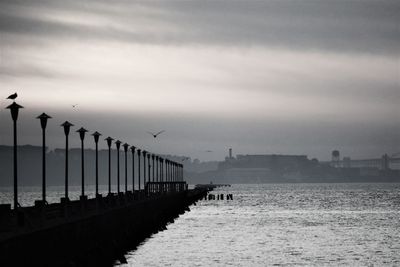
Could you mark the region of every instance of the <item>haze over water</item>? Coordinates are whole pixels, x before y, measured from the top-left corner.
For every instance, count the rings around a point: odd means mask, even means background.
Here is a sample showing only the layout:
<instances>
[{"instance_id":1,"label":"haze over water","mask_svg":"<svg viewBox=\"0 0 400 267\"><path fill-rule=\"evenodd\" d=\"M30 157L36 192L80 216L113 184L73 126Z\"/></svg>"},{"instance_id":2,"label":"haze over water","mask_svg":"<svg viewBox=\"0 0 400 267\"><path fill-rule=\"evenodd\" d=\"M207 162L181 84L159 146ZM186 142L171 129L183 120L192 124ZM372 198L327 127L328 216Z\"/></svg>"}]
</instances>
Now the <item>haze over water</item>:
<instances>
[{"instance_id":1,"label":"haze over water","mask_svg":"<svg viewBox=\"0 0 400 267\"><path fill-rule=\"evenodd\" d=\"M201 201L188 212L178 218L174 223L167 226L168 230L157 233L148 239L140 246L126 255L128 263L122 266L324 266L328 265L367 266L396 266L400 264L400 184L265 184L263 185L234 185L229 188L218 189L212 193L233 193L234 201Z\"/></svg>"}]
</instances>

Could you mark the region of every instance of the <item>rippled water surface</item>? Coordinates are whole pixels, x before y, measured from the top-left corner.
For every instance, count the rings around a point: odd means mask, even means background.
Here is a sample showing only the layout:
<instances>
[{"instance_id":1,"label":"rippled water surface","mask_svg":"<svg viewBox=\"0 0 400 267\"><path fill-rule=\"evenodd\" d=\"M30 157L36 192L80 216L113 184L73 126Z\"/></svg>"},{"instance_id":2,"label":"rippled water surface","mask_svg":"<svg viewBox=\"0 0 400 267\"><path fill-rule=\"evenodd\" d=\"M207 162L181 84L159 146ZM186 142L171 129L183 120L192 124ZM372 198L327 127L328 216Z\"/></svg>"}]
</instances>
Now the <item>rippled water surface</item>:
<instances>
[{"instance_id":1,"label":"rippled water surface","mask_svg":"<svg viewBox=\"0 0 400 267\"><path fill-rule=\"evenodd\" d=\"M122 266L290 266L324 266L328 265L371 266L400 266L400 184L267 184L263 185L235 185L214 191L214 193L233 193L234 201L201 201L188 212L181 216L172 224L168 225L167 230L155 234L135 250L126 255L128 263Z\"/></svg>"}]
</instances>

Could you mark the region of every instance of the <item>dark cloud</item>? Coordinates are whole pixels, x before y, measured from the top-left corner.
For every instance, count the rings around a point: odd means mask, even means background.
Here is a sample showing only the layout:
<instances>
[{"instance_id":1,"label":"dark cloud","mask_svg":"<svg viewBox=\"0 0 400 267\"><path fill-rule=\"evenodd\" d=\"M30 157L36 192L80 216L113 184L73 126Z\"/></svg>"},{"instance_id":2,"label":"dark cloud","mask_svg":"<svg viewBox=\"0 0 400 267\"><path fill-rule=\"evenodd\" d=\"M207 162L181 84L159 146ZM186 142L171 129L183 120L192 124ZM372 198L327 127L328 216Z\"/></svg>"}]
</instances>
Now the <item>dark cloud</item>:
<instances>
[{"instance_id":1,"label":"dark cloud","mask_svg":"<svg viewBox=\"0 0 400 267\"><path fill-rule=\"evenodd\" d=\"M13 34L40 36L47 38L77 38L87 40L96 39L140 43L248 46L257 46L288 47L292 49L309 49L372 53L398 53L400 41L398 16L400 9L400 1L344 1L340 0L328 1L165 1L112 1L36 1L1 1L0 31ZM89 22L94 16L109 21L111 25L94 23L88 26L80 20L65 22L49 19L47 15L56 12L61 12L72 17L77 16L86 17Z\"/></svg>"}]
</instances>

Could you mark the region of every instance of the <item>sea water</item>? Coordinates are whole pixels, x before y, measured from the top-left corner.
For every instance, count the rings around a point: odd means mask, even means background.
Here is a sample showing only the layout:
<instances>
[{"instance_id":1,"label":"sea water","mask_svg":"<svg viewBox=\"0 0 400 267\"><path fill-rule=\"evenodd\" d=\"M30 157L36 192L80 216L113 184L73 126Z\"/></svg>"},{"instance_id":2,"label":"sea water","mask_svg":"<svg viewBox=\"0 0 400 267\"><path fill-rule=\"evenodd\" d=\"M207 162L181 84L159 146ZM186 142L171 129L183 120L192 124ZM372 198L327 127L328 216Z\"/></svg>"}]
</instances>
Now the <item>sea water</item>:
<instances>
[{"instance_id":1,"label":"sea water","mask_svg":"<svg viewBox=\"0 0 400 267\"><path fill-rule=\"evenodd\" d=\"M214 190L211 194L225 194L224 200L203 200L190 207L191 211L184 214L167 226L167 230L154 234L134 250L126 254L127 263L120 266L301 266L400 266L400 184L378 183L340 184L271 184L235 185ZM23 206L33 205L34 201L41 198L41 187L21 187L19 193L19 203ZM64 194L64 188L49 186L47 190L47 202L52 203L58 202ZM0 188L0 203L12 203L12 188ZM70 186L70 199L78 199L81 191L80 186ZM89 197L94 197L94 186L87 186L86 191ZM101 193L106 194L107 186L100 186ZM233 195L233 200L225 200L228 193Z\"/></svg>"},{"instance_id":2,"label":"sea water","mask_svg":"<svg viewBox=\"0 0 400 267\"><path fill-rule=\"evenodd\" d=\"M153 235L142 243L138 248L126 254L128 263L121 266L298 266L400 266L400 184L262 184L258 185L235 185L215 190L213 194L233 194L233 200L202 200L168 226L166 230Z\"/></svg>"}]
</instances>

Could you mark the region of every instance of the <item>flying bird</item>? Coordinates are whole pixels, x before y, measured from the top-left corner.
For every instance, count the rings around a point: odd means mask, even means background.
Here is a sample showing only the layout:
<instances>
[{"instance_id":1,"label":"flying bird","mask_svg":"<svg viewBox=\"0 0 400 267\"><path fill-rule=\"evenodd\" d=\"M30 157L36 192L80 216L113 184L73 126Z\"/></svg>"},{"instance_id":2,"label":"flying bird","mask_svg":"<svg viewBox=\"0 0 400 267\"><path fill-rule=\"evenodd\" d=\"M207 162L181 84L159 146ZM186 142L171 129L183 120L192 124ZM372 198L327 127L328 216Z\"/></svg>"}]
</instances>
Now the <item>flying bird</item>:
<instances>
[{"instance_id":1,"label":"flying bird","mask_svg":"<svg viewBox=\"0 0 400 267\"><path fill-rule=\"evenodd\" d=\"M205 152L209 153L214 151L210 150L206 150Z\"/></svg>"},{"instance_id":2,"label":"flying bird","mask_svg":"<svg viewBox=\"0 0 400 267\"><path fill-rule=\"evenodd\" d=\"M75 108L78 104L75 104L71 106L73 107L71 108Z\"/></svg>"},{"instance_id":3,"label":"flying bird","mask_svg":"<svg viewBox=\"0 0 400 267\"><path fill-rule=\"evenodd\" d=\"M148 131L146 132L150 134L155 138L160 134L166 131L164 130L163 130L159 132L154 134L154 133Z\"/></svg>"},{"instance_id":4,"label":"flying bird","mask_svg":"<svg viewBox=\"0 0 400 267\"><path fill-rule=\"evenodd\" d=\"M16 94L18 93L15 93L7 97L7 99L11 99L12 100L16 99L18 95Z\"/></svg>"}]
</instances>

